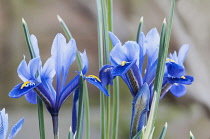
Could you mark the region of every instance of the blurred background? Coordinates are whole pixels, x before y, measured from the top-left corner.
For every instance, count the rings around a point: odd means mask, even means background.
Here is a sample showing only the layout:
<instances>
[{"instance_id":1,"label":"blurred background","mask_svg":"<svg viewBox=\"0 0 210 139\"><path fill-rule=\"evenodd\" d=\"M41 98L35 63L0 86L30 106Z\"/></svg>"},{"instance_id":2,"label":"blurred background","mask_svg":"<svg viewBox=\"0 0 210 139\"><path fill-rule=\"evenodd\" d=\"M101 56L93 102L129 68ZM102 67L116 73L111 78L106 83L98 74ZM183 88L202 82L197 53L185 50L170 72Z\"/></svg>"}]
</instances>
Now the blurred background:
<instances>
[{"instance_id":1,"label":"blurred background","mask_svg":"<svg viewBox=\"0 0 210 139\"><path fill-rule=\"evenodd\" d=\"M29 104L24 98L14 99L8 97L9 91L17 84L21 82L16 72L18 65L25 54L28 61L30 59L26 44L21 21L23 16L27 23L31 34L35 34L39 42L40 51L43 64L50 55L51 44L54 38L57 33L64 33L57 19L57 13L61 16L66 23L77 42L77 46L80 51L86 49L89 60L89 74L98 75L97 40L97 25L96 0L0 0L0 95L0 109L5 107L6 111L9 115L9 130L21 117L25 117L25 122L23 127L16 137L18 139L27 138L34 139L39 138L37 114L37 105ZM208 58L210 50L209 44L210 34L210 18L209 14L210 0L176 0L174 20L170 48L169 52L178 51L182 44L188 43L191 46L185 62L188 75L194 76L195 80L191 86L188 86L188 90L186 95L180 98L176 98L169 93L161 100L154 135L158 137L163 125L168 121L168 130L166 136L167 139L176 139L189 138L189 133L191 130L197 139L209 139L210 135L209 131L210 127L210 87L209 83L210 75L210 63ZM144 19L143 31L146 33L151 29L155 27L160 31L161 26L163 19L168 17L170 4L170 0L114 0L114 31L123 43L128 40L135 40L139 21L142 15ZM132 97L124 83L121 80L120 105L119 138L126 139L129 135L129 131ZM99 91L91 85L89 85L91 124L91 139L97 139L100 135L99 120L100 116L99 109ZM63 106L60 112L60 131L61 139L67 138L69 126L71 125L71 113L72 97L70 97ZM52 138L52 129L51 118L45 108L46 138ZM74 63L69 74L69 81L74 76L77 69L76 63Z\"/></svg>"}]
</instances>

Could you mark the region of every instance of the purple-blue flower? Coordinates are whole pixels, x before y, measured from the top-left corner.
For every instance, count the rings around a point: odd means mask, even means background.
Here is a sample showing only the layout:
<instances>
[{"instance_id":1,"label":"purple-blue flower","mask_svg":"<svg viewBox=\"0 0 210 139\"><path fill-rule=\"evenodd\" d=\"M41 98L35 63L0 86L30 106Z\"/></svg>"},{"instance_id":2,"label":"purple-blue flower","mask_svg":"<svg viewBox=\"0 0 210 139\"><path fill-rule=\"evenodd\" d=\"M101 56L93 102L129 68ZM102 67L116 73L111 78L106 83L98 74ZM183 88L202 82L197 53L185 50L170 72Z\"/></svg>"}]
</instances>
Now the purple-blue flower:
<instances>
[{"instance_id":1,"label":"purple-blue flower","mask_svg":"<svg viewBox=\"0 0 210 139\"><path fill-rule=\"evenodd\" d=\"M168 89L164 92L163 93L161 97L161 99L170 88L170 91L174 96L179 97L183 96L186 92L186 88L185 85L191 85L194 80L193 76L185 75L186 71L184 66L183 64L186 57L187 53L189 49L189 46L186 44L181 47L178 53L178 55L176 51L172 54L169 54L169 58L168 58L166 63L167 71L164 78L165 83L164 81L163 87L166 86L167 86Z\"/></svg>"},{"instance_id":2,"label":"purple-blue flower","mask_svg":"<svg viewBox=\"0 0 210 139\"><path fill-rule=\"evenodd\" d=\"M21 83L16 86L10 91L9 96L13 98L18 98L24 95L28 101L32 103L36 103L36 93L42 99L51 115L58 115L60 108L64 102L79 85L80 79L80 74L74 77L71 81L67 81L68 74L71 64L75 61L77 49L75 40L73 38L67 43L64 36L60 33L56 35L56 36L53 42L51 50L51 56L45 63L42 68L42 62L39 55L39 51L37 41L35 36L31 39L35 53L36 53L36 58L30 59L28 66L24 57L22 61L19 66L17 71L19 76L23 81L23 83ZM85 76L88 69L88 61L87 56L85 51L80 54L82 60L83 68L81 72L85 79L97 87L108 96L108 92L98 79L94 76ZM55 75L56 81L56 85L55 90L52 83Z\"/></svg>"},{"instance_id":3,"label":"purple-blue flower","mask_svg":"<svg viewBox=\"0 0 210 139\"><path fill-rule=\"evenodd\" d=\"M6 139L8 131L8 115L9 114L5 113L5 109L2 109L0 112L0 139ZM13 139L16 135L21 129L24 122L24 118L23 118L19 120L12 128L9 135L8 134L8 139Z\"/></svg>"}]
</instances>

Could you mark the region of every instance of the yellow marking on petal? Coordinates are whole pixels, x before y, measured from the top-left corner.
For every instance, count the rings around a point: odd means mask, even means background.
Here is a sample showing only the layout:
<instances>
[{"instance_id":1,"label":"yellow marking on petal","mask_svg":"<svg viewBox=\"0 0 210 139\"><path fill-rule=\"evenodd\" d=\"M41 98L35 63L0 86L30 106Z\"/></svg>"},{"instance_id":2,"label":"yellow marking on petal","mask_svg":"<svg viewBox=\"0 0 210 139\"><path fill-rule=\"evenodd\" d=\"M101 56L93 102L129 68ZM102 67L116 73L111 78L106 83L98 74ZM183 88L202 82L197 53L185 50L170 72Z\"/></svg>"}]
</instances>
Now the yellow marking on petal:
<instances>
[{"instance_id":1,"label":"yellow marking on petal","mask_svg":"<svg viewBox=\"0 0 210 139\"><path fill-rule=\"evenodd\" d=\"M30 81L27 81L23 83L20 89L23 89L26 85L30 83Z\"/></svg>"},{"instance_id":2,"label":"yellow marking on petal","mask_svg":"<svg viewBox=\"0 0 210 139\"><path fill-rule=\"evenodd\" d=\"M122 61L121 66L124 66L127 62L126 61Z\"/></svg>"},{"instance_id":3,"label":"yellow marking on petal","mask_svg":"<svg viewBox=\"0 0 210 139\"><path fill-rule=\"evenodd\" d=\"M89 75L86 77L90 77L94 78L100 82L101 82L99 78L97 76L93 75Z\"/></svg>"},{"instance_id":4,"label":"yellow marking on petal","mask_svg":"<svg viewBox=\"0 0 210 139\"><path fill-rule=\"evenodd\" d=\"M176 63L177 62L171 59L166 59L167 63L168 61Z\"/></svg>"},{"instance_id":5,"label":"yellow marking on petal","mask_svg":"<svg viewBox=\"0 0 210 139\"><path fill-rule=\"evenodd\" d=\"M182 79L186 79L186 77L185 76L181 76Z\"/></svg>"}]
</instances>

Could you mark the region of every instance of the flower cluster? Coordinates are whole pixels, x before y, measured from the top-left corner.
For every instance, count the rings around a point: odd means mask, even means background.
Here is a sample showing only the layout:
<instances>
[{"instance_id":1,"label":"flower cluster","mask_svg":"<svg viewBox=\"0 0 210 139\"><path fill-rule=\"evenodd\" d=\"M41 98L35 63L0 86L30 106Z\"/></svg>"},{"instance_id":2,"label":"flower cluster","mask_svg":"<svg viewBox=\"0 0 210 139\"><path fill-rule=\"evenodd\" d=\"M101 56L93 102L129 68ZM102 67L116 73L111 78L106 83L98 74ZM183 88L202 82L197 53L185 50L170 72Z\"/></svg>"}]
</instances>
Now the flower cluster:
<instances>
[{"instance_id":1,"label":"flower cluster","mask_svg":"<svg viewBox=\"0 0 210 139\"><path fill-rule=\"evenodd\" d=\"M146 36L142 32L140 35L137 42L135 41L128 41L123 45L118 38L114 34L110 32L109 34L112 42L113 48L110 53L110 61L111 65L106 65L100 70L100 74L99 76L103 84L103 85L112 84L112 80L117 76L121 77L127 85L133 97L133 104L131 123L130 136L135 135L136 131L141 130L146 123L146 121L151 103L154 90L154 81L157 67L160 38L158 31L154 28L155 29L150 30ZM162 97L170 90L172 94L177 97L181 97L186 93L186 89L185 85L189 85L194 81L193 77L185 74L185 69L183 63L187 53L189 46L184 44L179 51L178 56L176 52L174 54L170 54L166 61L166 67L163 80L162 91Z\"/></svg>"}]
</instances>

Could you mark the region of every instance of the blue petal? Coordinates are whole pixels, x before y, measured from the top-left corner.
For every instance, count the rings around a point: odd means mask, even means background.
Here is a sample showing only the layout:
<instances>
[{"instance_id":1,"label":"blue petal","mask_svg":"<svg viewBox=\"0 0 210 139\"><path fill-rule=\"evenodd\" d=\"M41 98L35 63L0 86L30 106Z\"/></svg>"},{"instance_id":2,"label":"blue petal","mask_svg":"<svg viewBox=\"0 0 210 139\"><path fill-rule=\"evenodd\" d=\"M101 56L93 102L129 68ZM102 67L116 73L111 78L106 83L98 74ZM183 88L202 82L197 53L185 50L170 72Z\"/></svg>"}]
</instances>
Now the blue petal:
<instances>
[{"instance_id":1,"label":"blue petal","mask_svg":"<svg viewBox=\"0 0 210 139\"><path fill-rule=\"evenodd\" d=\"M112 64L112 65L116 66L117 65L121 65L122 61L124 61L129 62L126 55L122 49L122 46L119 44L118 44L111 50L110 55L110 61Z\"/></svg>"},{"instance_id":2,"label":"blue petal","mask_svg":"<svg viewBox=\"0 0 210 139\"><path fill-rule=\"evenodd\" d=\"M8 139L13 139L16 135L21 129L24 122L24 118L23 118L19 120L12 128L10 133L8 137Z\"/></svg>"},{"instance_id":3,"label":"blue petal","mask_svg":"<svg viewBox=\"0 0 210 139\"><path fill-rule=\"evenodd\" d=\"M183 67L179 65L174 62L167 62L166 64L168 73L169 75L179 78L185 74L185 70L184 67Z\"/></svg>"},{"instance_id":4,"label":"blue petal","mask_svg":"<svg viewBox=\"0 0 210 139\"><path fill-rule=\"evenodd\" d=\"M25 94L25 97L28 102L33 104L37 104L37 97L36 93L32 90L29 91L29 92Z\"/></svg>"},{"instance_id":5,"label":"blue petal","mask_svg":"<svg viewBox=\"0 0 210 139\"><path fill-rule=\"evenodd\" d=\"M121 76L121 75L126 73L135 63L136 65L136 61L132 61L131 63L127 63L123 66L119 65L113 68L111 72L112 74L112 76Z\"/></svg>"},{"instance_id":6,"label":"blue petal","mask_svg":"<svg viewBox=\"0 0 210 139\"><path fill-rule=\"evenodd\" d=\"M113 80L114 76L112 76L111 72L113 68L113 66L109 65L104 65L101 69L99 73L99 77L103 85L105 86L109 84L113 85L111 84L113 84Z\"/></svg>"},{"instance_id":7,"label":"blue petal","mask_svg":"<svg viewBox=\"0 0 210 139\"><path fill-rule=\"evenodd\" d=\"M158 46L159 46L160 38L159 34L156 28L154 28L150 30L147 34L145 40L145 46L147 50L148 56L151 57L155 51Z\"/></svg>"},{"instance_id":8,"label":"blue petal","mask_svg":"<svg viewBox=\"0 0 210 139\"><path fill-rule=\"evenodd\" d=\"M0 110L0 138L2 139L6 139L6 137L8 130L8 115L9 114L5 113L5 108L3 108L1 112Z\"/></svg>"},{"instance_id":9,"label":"blue petal","mask_svg":"<svg viewBox=\"0 0 210 139\"><path fill-rule=\"evenodd\" d=\"M84 53L80 53L80 55L82 59L82 66L83 64L82 74L85 75L87 73L88 69L88 59L86 53L86 51L82 52Z\"/></svg>"},{"instance_id":10,"label":"blue petal","mask_svg":"<svg viewBox=\"0 0 210 139\"><path fill-rule=\"evenodd\" d=\"M21 83L17 85L10 91L9 96L13 98L18 98L24 95L30 91L31 90L38 86L40 83L36 82L37 83L32 83L34 84L27 86L29 87L23 87L21 90L21 86L25 83Z\"/></svg>"},{"instance_id":11,"label":"blue petal","mask_svg":"<svg viewBox=\"0 0 210 139\"><path fill-rule=\"evenodd\" d=\"M114 47L115 45L119 43L121 46L121 43L119 39L116 37L118 36L116 36L111 32L109 32L109 35L112 42L112 46Z\"/></svg>"},{"instance_id":12,"label":"blue petal","mask_svg":"<svg viewBox=\"0 0 210 139\"><path fill-rule=\"evenodd\" d=\"M25 56L24 58L19 65L17 69L18 76L25 82L29 80L30 79L31 79L30 71L29 70L27 64L25 60Z\"/></svg>"},{"instance_id":13,"label":"blue petal","mask_svg":"<svg viewBox=\"0 0 210 139\"><path fill-rule=\"evenodd\" d=\"M102 85L102 83L95 78L93 77L85 77L86 80L90 83L94 85L98 88L107 96L109 96L107 89Z\"/></svg>"},{"instance_id":14,"label":"blue petal","mask_svg":"<svg viewBox=\"0 0 210 139\"><path fill-rule=\"evenodd\" d=\"M136 94L132 103L132 115L130 129L130 137L132 138L136 133L142 129L142 128L146 123L147 112L149 111L149 107L150 93L149 87L147 83L145 83L142 87L140 91Z\"/></svg>"},{"instance_id":15,"label":"blue petal","mask_svg":"<svg viewBox=\"0 0 210 139\"><path fill-rule=\"evenodd\" d=\"M75 135L76 132L77 124L77 104L79 92L79 88L77 88L74 94L73 101L72 116L72 131Z\"/></svg>"},{"instance_id":16,"label":"blue petal","mask_svg":"<svg viewBox=\"0 0 210 139\"><path fill-rule=\"evenodd\" d=\"M55 66L56 76L56 92L60 93L58 92L60 92L61 82L60 77L62 74L62 69L64 53L64 49L62 48L66 47L67 43L66 45L66 40L64 36L60 33L58 33L55 38L52 45L51 52L52 58L53 58L55 62L53 63L57 66Z\"/></svg>"},{"instance_id":17,"label":"blue petal","mask_svg":"<svg viewBox=\"0 0 210 139\"><path fill-rule=\"evenodd\" d=\"M167 81L171 84L174 84L175 83L188 85L192 84L192 83L194 80L195 79L191 76L187 75L185 76L184 76L180 78L171 77L167 77Z\"/></svg>"},{"instance_id":18,"label":"blue petal","mask_svg":"<svg viewBox=\"0 0 210 139\"><path fill-rule=\"evenodd\" d=\"M80 75L79 74L71 80L63 90L60 94L58 99L59 103L58 101L58 107L57 105L58 109L59 109L64 102L71 94L79 85L80 79Z\"/></svg>"},{"instance_id":19,"label":"blue petal","mask_svg":"<svg viewBox=\"0 0 210 139\"><path fill-rule=\"evenodd\" d=\"M184 45L183 44L178 53L178 58L180 63L184 63L184 61L186 57L187 53L189 49L189 45L187 44Z\"/></svg>"},{"instance_id":20,"label":"blue petal","mask_svg":"<svg viewBox=\"0 0 210 139\"><path fill-rule=\"evenodd\" d=\"M63 61L64 73L64 77L66 77L68 73L70 66L74 61L76 57L77 47L76 48L76 43L74 39L72 39L68 42L67 46L62 48L63 50L64 48L64 57Z\"/></svg>"},{"instance_id":21,"label":"blue petal","mask_svg":"<svg viewBox=\"0 0 210 139\"><path fill-rule=\"evenodd\" d=\"M55 100L56 96L56 93L52 85L53 78L55 75L54 61L53 61L52 57L50 58L46 61L42 70L41 77L41 81L44 85L45 86L50 90L51 94Z\"/></svg>"},{"instance_id":22,"label":"blue petal","mask_svg":"<svg viewBox=\"0 0 210 139\"><path fill-rule=\"evenodd\" d=\"M49 89L41 83L42 84L40 84L37 86L38 90L36 92L38 96L39 94L39 96L45 104L49 111L49 108L55 108L56 100L53 96Z\"/></svg>"},{"instance_id":23,"label":"blue petal","mask_svg":"<svg viewBox=\"0 0 210 139\"><path fill-rule=\"evenodd\" d=\"M41 57L37 57L32 59L29 61L29 62L28 66L30 70L31 79L34 80L36 80L37 71L39 74L41 69L42 64L40 58Z\"/></svg>"},{"instance_id":24,"label":"blue petal","mask_svg":"<svg viewBox=\"0 0 210 139\"><path fill-rule=\"evenodd\" d=\"M181 96L185 95L186 91L186 89L185 85L179 84L177 85L173 85L170 90L173 95L177 97L181 97Z\"/></svg>"},{"instance_id":25,"label":"blue petal","mask_svg":"<svg viewBox=\"0 0 210 139\"><path fill-rule=\"evenodd\" d=\"M36 36L32 34L30 37L31 42L33 47L33 49L35 53L35 57L39 57L40 56L39 52L38 43Z\"/></svg>"}]
</instances>

